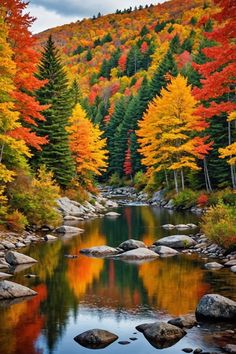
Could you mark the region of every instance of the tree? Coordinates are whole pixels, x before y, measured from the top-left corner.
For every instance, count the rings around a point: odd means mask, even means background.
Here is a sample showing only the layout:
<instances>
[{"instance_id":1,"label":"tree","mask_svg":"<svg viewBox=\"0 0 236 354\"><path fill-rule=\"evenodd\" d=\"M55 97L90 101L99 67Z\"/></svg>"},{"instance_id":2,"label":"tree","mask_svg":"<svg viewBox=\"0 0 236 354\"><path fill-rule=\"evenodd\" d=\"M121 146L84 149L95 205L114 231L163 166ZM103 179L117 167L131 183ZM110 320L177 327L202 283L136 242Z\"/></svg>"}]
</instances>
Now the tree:
<instances>
[{"instance_id":1,"label":"tree","mask_svg":"<svg viewBox=\"0 0 236 354\"><path fill-rule=\"evenodd\" d=\"M38 78L41 80L47 80L47 84L37 91L37 98L41 104L48 105L50 106L44 113L46 120L40 122L36 128L36 132L41 136L47 136L49 142L40 154L36 152L32 162L37 166L45 164L48 169L53 172L58 183L63 187L68 185L74 175L74 166L69 147L68 138L68 134L65 128L68 124L68 119L71 114L71 111L73 103L69 92L68 83L58 52L51 37L49 37L46 45L42 54L42 58L39 67Z\"/></svg>"},{"instance_id":2,"label":"tree","mask_svg":"<svg viewBox=\"0 0 236 354\"><path fill-rule=\"evenodd\" d=\"M106 145L106 139L102 137L102 131L88 119L85 112L82 108L80 104L77 104L74 109L72 115L69 120L69 125L66 129L69 134L69 138L70 146L76 165L77 177L80 181L85 183L89 180L93 179L93 177L101 175L101 172L106 170L107 164L107 155L108 151L105 149Z\"/></svg>"},{"instance_id":3,"label":"tree","mask_svg":"<svg viewBox=\"0 0 236 354\"><path fill-rule=\"evenodd\" d=\"M173 171L176 191L178 193L178 172L181 176L182 187L184 190L184 170L198 170L197 158L201 158L210 146L203 140L196 137L192 136L193 132L198 132L205 129L205 123L203 119L194 114L197 102L192 95L190 86L187 86L187 80L178 74L177 78L172 78L171 82L167 85L167 89L162 88L160 97L157 96L149 105L148 109L139 123L139 129L137 133L141 147L140 151L144 157L142 162L148 169L149 173L164 171Z\"/></svg>"},{"instance_id":4,"label":"tree","mask_svg":"<svg viewBox=\"0 0 236 354\"><path fill-rule=\"evenodd\" d=\"M15 87L12 92L12 96L15 102L15 108L20 114L21 125L11 132L15 139L23 139L26 143L28 145L40 150L42 145L46 144L47 140L44 136L39 137L32 131L34 126L37 126L37 122L43 121L44 117L41 113L46 107L39 104L34 95L34 91L38 89L44 85L45 81L40 81L35 75L39 58L39 54L34 49L34 47L36 40L29 31L29 29L35 19L30 16L26 11L28 3L18 0L2 0L1 5L1 15L4 21L8 26L8 36L9 42L13 51L14 60L16 67L16 71L14 77L14 83Z\"/></svg>"}]
</instances>

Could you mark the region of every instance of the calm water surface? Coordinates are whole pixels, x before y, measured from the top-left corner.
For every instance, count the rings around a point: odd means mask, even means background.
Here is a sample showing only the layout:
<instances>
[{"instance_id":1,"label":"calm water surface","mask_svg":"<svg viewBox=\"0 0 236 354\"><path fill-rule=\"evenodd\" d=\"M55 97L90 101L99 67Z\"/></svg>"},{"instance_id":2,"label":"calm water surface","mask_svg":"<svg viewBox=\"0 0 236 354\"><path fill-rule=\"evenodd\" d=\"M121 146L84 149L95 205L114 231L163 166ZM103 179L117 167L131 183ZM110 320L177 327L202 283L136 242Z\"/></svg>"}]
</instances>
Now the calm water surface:
<instances>
[{"instance_id":1,"label":"calm water surface","mask_svg":"<svg viewBox=\"0 0 236 354\"><path fill-rule=\"evenodd\" d=\"M118 219L100 218L79 224L85 229L84 235L68 238L62 238L56 242L33 245L24 252L39 260L39 264L27 269L16 269L13 280L35 289L39 294L32 299L9 305L0 305L0 354L7 354L72 354L79 353L88 354L94 351L82 347L73 340L75 336L88 329L97 328L109 330L117 334L120 340L127 340L131 337L138 337L136 341L126 346L121 346L116 342L105 349L95 351L107 354L152 354L160 351L164 354L181 353L184 347L200 347L205 350L221 353L217 342L211 337L209 327L189 330L187 336L170 348L161 350L155 349L140 333L136 333L135 326L142 323L168 319L175 316L193 313L201 296L206 293L216 292L236 300L236 275L228 270L210 271L203 269L204 260L195 256L183 255L172 258L161 259L138 265L125 263L120 261L97 259L81 256L76 259L67 259L64 254L79 254L79 249L99 245L118 246L121 242L129 238L134 238L142 240L149 245L159 238L172 233L161 229L161 225L167 223L180 223L197 222L195 215L174 212L163 209L146 207L126 207L119 210L122 214ZM39 277L28 279L23 276L30 273Z\"/></svg>"}]
</instances>

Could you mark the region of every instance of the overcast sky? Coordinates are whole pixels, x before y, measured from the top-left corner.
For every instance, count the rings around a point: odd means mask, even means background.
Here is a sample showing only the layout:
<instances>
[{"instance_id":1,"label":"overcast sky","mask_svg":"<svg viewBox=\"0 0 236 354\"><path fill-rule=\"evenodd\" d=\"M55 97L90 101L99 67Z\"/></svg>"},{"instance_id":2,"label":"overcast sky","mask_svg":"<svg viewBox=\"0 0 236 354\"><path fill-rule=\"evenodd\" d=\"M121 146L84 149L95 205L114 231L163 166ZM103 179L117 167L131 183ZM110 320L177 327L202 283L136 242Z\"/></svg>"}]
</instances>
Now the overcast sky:
<instances>
[{"instance_id":1,"label":"overcast sky","mask_svg":"<svg viewBox=\"0 0 236 354\"><path fill-rule=\"evenodd\" d=\"M27 9L27 13L29 11L32 16L37 17L37 18L31 30L35 33L45 30L49 28L68 23L76 21L85 17L91 17L99 12L105 14L114 12L117 8L121 9L142 5L151 4L151 3L155 4L160 3L166 1L164 0L104 0L101 1L95 0L31 0L29 5Z\"/></svg>"}]
</instances>

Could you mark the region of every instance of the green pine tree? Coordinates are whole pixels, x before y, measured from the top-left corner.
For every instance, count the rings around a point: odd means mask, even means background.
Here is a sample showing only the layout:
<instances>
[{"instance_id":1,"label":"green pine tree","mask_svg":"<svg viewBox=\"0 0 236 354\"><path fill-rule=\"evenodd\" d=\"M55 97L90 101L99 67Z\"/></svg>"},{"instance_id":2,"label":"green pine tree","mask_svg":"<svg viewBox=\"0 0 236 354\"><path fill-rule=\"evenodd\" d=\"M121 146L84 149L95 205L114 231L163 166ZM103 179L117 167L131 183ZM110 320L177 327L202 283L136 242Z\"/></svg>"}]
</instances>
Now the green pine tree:
<instances>
[{"instance_id":1,"label":"green pine tree","mask_svg":"<svg viewBox=\"0 0 236 354\"><path fill-rule=\"evenodd\" d=\"M68 135L64 127L68 124L68 119L71 114L73 103L68 87L68 83L66 75L62 65L60 57L51 37L50 36L42 54L42 58L38 70L38 78L41 80L48 80L48 82L41 88L37 91L37 98L41 105L49 105L48 109L44 111L45 121L39 121L38 125L35 129L39 136L47 136L49 143L43 147L42 152L36 152L33 158L33 164L37 167L42 164L45 164L47 168L53 172L56 179L59 184L64 187L68 185L74 175L75 170L68 143Z\"/></svg>"}]
</instances>

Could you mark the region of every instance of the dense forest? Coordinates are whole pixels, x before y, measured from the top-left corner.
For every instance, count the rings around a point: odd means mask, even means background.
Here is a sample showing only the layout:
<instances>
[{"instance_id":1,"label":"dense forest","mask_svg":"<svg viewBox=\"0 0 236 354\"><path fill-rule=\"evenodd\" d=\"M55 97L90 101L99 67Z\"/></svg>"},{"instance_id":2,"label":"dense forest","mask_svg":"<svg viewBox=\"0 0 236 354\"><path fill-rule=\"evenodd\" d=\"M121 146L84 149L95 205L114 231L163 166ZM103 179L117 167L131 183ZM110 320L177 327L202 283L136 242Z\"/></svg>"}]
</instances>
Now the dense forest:
<instances>
[{"instance_id":1,"label":"dense forest","mask_svg":"<svg viewBox=\"0 0 236 354\"><path fill-rule=\"evenodd\" d=\"M114 14L103 16L100 13L92 18L48 30L35 36L31 34L30 27L34 20L27 12L27 4L19 0L4 0L0 7L0 52L0 113L1 117L0 136L0 183L1 217L8 225L46 222L49 217L57 223L58 217L52 207L57 196L63 192L74 198L84 193L82 188L94 191L94 183L136 184L151 192L160 188L175 189L177 195L181 189L204 190L208 193L217 189L236 188L236 145L235 141L236 101L235 90L236 56L236 8L232 0L172 0L162 4L119 10ZM42 209L47 199L47 207Z\"/></svg>"}]
</instances>

